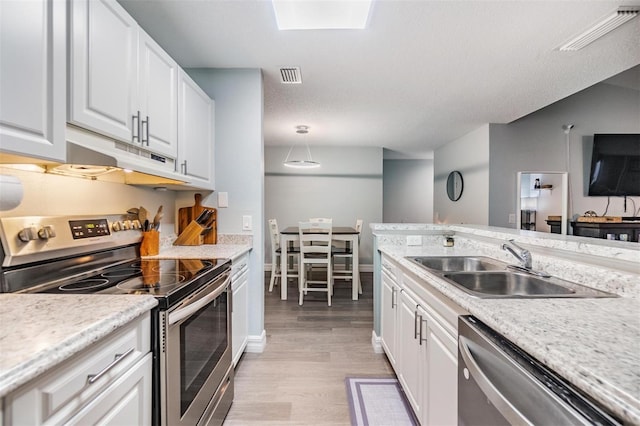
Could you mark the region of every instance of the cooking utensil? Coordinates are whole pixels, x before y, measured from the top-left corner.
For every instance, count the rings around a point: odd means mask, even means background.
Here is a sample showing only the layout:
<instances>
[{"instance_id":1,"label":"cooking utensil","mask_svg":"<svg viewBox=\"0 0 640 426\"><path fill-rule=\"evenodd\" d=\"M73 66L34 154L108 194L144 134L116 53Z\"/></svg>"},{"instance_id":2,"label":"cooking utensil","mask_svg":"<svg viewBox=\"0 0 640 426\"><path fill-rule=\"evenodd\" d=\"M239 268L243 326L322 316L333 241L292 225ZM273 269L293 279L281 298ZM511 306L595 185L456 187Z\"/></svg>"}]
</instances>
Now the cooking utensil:
<instances>
[{"instance_id":1,"label":"cooking utensil","mask_svg":"<svg viewBox=\"0 0 640 426\"><path fill-rule=\"evenodd\" d=\"M155 216L154 216L152 224L152 228L157 230L158 229L159 229L161 218L162 220L163 214L163 207L164 206L160 205Z\"/></svg>"},{"instance_id":2,"label":"cooking utensil","mask_svg":"<svg viewBox=\"0 0 640 426\"><path fill-rule=\"evenodd\" d=\"M140 206L138 214L138 219L143 225L148 218L148 211L142 206ZM142 229L145 231L148 229L144 228Z\"/></svg>"},{"instance_id":3,"label":"cooking utensil","mask_svg":"<svg viewBox=\"0 0 640 426\"><path fill-rule=\"evenodd\" d=\"M134 207L127 210L127 213L133 215L138 216L139 212L139 209Z\"/></svg>"},{"instance_id":4,"label":"cooking utensil","mask_svg":"<svg viewBox=\"0 0 640 426\"><path fill-rule=\"evenodd\" d=\"M150 224L148 219L145 219L144 223L143 224L143 231L146 232L150 230Z\"/></svg>"}]
</instances>

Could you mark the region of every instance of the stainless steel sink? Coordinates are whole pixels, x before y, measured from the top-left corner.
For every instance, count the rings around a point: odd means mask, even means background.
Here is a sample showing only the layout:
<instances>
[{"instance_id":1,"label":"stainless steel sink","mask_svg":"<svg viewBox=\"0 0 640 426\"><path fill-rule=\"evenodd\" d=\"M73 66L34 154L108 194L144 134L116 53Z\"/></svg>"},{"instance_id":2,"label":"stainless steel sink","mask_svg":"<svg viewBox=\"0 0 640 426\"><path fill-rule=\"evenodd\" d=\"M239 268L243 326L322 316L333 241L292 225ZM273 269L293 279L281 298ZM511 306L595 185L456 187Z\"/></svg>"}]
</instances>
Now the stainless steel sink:
<instances>
[{"instance_id":1,"label":"stainless steel sink","mask_svg":"<svg viewBox=\"0 0 640 426\"><path fill-rule=\"evenodd\" d=\"M490 258L481 256L415 256L407 258L425 268L429 269L433 271L442 272L473 271L502 270L506 269L506 264Z\"/></svg>"},{"instance_id":2,"label":"stainless steel sink","mask_svg":"<svg viewBox=\"0 0 640 426\"><path fill-rule=\"evenodd\" d=\"M591 298L616 297L616 295L555 278L542 278L524 273L502 271L498 272L445 273L441 276L460 289L480 298Z\"/></svg>"}]
</instances>

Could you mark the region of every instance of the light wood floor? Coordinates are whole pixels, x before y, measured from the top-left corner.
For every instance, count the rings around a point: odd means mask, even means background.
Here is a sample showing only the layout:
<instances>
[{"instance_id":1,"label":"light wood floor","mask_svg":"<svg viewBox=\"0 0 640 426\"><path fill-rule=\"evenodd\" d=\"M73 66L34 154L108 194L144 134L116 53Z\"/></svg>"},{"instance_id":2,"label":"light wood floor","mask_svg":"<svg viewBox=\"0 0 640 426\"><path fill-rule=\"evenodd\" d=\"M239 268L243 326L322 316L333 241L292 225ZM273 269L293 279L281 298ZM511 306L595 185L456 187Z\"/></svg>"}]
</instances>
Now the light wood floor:
<instances>
[{"instance_id":1,"label":"light wood floor","mask_svg":"<svg viewBox=\"0 0 640 426\"><path fill-rule=\"evenodd\" d=\"M224 424L225 426L276 425L350 425L350 418L344 380L346 376L393 376L393 372L384 354L374 354L371 342L373 324L372 273L361 273L364 294L356 301L351 301L351 283L337 280L331 307L327 307L326 294L316 293L305 296L304 305L298 306L298 293L294 281L290 281L287 301L280 301L280 287L275 287L273 293L268 293L268 275L265 276L265 326L267 337L266 349L262 354L245 353L237 366L235 376L235 398Z\"/></svg>"}]
</instances>

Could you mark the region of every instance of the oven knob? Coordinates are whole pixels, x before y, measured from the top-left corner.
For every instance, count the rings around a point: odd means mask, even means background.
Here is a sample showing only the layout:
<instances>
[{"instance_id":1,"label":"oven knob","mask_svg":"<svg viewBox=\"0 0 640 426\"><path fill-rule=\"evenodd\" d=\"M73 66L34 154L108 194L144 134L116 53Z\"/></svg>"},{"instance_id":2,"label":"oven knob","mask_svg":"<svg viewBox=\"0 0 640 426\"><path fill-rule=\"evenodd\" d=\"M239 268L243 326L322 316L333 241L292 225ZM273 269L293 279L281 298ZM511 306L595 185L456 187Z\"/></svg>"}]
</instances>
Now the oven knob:
<instances>
[{"instance_id":1,"label":"oven knob","mask_svg":"<svg viewBox=\"0 0 640 426\"><path fill-rule=\"evenodd\" d=\"M137 219L136 219L132 221L131 229L138 230L142 228L140 221Z\"/></svg>"},{"instance_id":2,"label":"oven knob","mask_svg":"<svg viewBox=\"0 0 640 426\"><path fill-rule=\"evenodd\" d=\"M117 232L121 230L121 226L120 222L116 221L115 220L112 224L112 228L113 232Z\"/></svg>"},{"instance_id":3,"label":"oven knob","mask_svg":"<svg viewBox=\"0 0 640 426\"><path fill-rule=\"evenodd\" d=\"M55 231L53 227L48 225L49 226L45 226L38 231L38 237L41 239L47 240L51 238L54 238L56 235Z\"/></svg>"},{"instance_id":4,"label":"oven knob","mask_svg":"<svg viewBox=\"0 0 640 426\"><path fill-rule=\"evenodd\" d=\"M25 242L28 242L32 240L37 240L38 238L38 232L36 227L28 227L23 229L18 233L18 237L21 241Z\"/></svg>"},{"instance_id":5,"label":"oven knob","mask_svg":"<svg viewBox=\"0 0 640 426\"><path fill-rule=\"evenodd\" d=\"M129 220L123 220L122 223L122 230L127 230L131 229L131 221Z\"/></svg>"}]
</instances>

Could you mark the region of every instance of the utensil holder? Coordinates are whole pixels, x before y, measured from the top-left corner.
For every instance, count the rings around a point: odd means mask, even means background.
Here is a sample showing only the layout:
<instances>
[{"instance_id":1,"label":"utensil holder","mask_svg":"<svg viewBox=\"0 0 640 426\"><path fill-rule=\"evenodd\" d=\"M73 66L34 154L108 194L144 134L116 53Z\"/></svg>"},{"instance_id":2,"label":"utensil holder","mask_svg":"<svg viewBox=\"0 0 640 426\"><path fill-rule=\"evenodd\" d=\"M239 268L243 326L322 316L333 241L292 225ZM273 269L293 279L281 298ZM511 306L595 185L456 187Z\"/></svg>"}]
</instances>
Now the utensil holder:
<instances>
[{"instance_id":1,"label":"utensil holder","mask_svg":"<svg viewBox=\"0 0 640 426\"><path fill-rule=\"evenodd\" d=\"M199 224L195 221L191 221L189 224L177 238L172 245L180 245L187 246L202 245L203 241L201 234L205 228Z\"/></svg>"},{"instance_id":2,"label":"utensil holder","mask_svg":"<svg viewBox=\"0 0 640 426\"><path fill-rule=\"evenodd\" d=\"M150 230L142 233L142 240L140 248L140 255L144 256L159 255L159 238L160 232L156 230Z\"/></svg>"}]
</instances>

